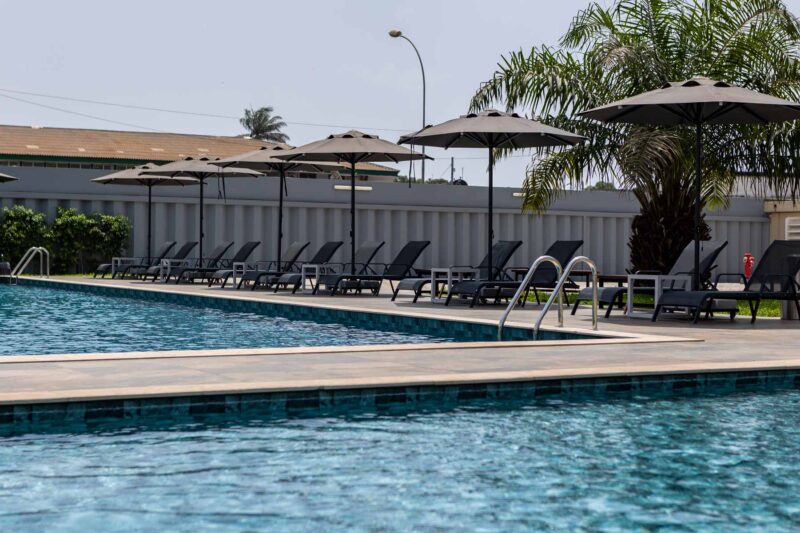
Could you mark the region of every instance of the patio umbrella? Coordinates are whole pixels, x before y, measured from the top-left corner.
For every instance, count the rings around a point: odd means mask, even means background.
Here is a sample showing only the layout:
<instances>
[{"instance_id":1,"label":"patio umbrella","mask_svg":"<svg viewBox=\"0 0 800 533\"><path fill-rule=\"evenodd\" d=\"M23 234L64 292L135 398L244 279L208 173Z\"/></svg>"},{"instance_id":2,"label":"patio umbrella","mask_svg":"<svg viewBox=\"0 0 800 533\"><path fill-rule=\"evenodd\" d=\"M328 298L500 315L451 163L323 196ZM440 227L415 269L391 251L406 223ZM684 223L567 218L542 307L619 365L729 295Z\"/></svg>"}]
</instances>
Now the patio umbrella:
<instances>
[{"instance_id":1,"label":"patio umbrella","mask_svg":"<svg viewBox=\"0 0 800 533\"><path fill-rule=\"evenodd\" d=\"M152 170L143 171L144 175L175 177L186 177L193 178L199 181L200 188L199 203L199 257L203 259L203 248L204 230L203 226L204 212L204 192L205 180L209 178L246 177L257 177L263 174L249 169L227 168L221 167L216 164L217 158L213 159L208 157L187 157L181 160L171 162L160 166Z\"/></svg>"},{"instance_id":2,"label":"patio umbrella","mask_svg":"<svg viewBox=\"0 0 800 533\"><path fill-rule=\"evenodd\" d=\"M584 137L522 117L515 113L507 113L492 109L488 109L477 113L472 113L432 126L427 126L418 132L402 136L398 143L449 148L483 148L489 151L488 222L488 248L489 280L494 276L491 253L493 242L493 184L494 150L500 148L516 149L555 146L570 146L584 142Z\"/></svg>"},{"instance_id":3,"label":"patio umbrella","mask_svg":"<svg viewBox=\"0 0 800 533\"><path fill-rule=\"evenodd\" d=\"M762 124L792 120L800 118L800 104L704 77L695 77L687 81L665 83L661 88L643 93L582 112L582 116L604 122L674 126L679 125L693 125L695 129L695 204L694 208L695 228L695 247L693 289L699 289L700 254L700 230L702 170L702 130L704 124Z\"/></svg>"},{"instance_id":4,"label":"patio umbrella","mask_svg":"<svg viewBox=\"0 0 800 533\"><path fill-rule=\"evenodd\" d=\"M13 176L7 175L9 174L0 173L0 183L3 183L13 181L17 181L20 179Z\"/></svg>"},{"instance_id":5,"label":"patio umbrella","mask_svg":"<svg viewBox=\"0 0 800 533\"><path fill-rule=\"evenodd\" d=\"M247 168L264 173L271 171L277 171L280 177L279 208L279 216L277 236L277 262L281 262L283 227L283 206L286 187L285 175L286 171L307 172L323 172L326 168L331 169L339 168L340 164L333 162L291 162L275 158L274 154L284 152L293 149L289 145L281 143L270 146L264 146L257 150L215 161L220 167L230 167L228 166Z\"/></svg>"},{"instance_id":6,"label":"patio umbrella","mask_svg":"<svg viewBox=\"0 0 800 533\"><path fill-rule=\"evenodd\" d=\"M193 178L185 177L149 176L141 174L146 170L156 169L158 166L152 163L148 163L136 167L120 171L107 175L92 179L93 182L104 184L111 184L144 186L148 187L147 233L147 257L149 262L151 258L152 232L152 188L155 186L181 186L197 184L199 180Z\"/></svg>"},{"instance_id":7,"label":"patio umbrella","mask_svg":"<svg viewBox=\"0 0 800 533\"><path fill-rule=\"evenodd\" d=\"M355 180L356 164L363 162L383 162L390 161L396 163L403 161L431 158L371 135L354 130L341 134L331 135L324 139L307 144L285 152L274 154L276 158L288 161L321 161L345 163L350 167L351 180L350 191L350 213L351 271L355 273L355 246L356 238L355 224L356 220L355 211Z\"/></svg>"}]
</instances>

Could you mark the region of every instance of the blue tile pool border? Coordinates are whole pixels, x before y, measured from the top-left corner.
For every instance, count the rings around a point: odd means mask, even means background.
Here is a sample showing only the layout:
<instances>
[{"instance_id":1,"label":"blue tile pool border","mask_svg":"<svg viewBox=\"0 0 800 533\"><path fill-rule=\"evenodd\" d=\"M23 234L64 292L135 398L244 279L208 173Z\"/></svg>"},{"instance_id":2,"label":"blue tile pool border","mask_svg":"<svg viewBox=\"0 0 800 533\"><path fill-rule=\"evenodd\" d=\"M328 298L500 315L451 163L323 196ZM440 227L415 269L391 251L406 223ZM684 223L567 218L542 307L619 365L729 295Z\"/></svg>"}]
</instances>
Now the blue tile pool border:
<instances>
[{"instance_id":1,"label":"blue tile pool border","mask_svg":"<svg viewBox=\"0 0 800 533\"><path fill-rule=\"evenodd\" d=\"M180 305L197 308L209 308L231 312L242 312L272 316L279 316L292 320L301 320L322 323L333 323L362 328L404 333L422 334L442 338L453 338L460 342L496 341L497 327L490 324L373 312L367 312L245 299L228 298L224 295L213 296L141 289L66 282L57 282L34 278L19 278L20 285L24 285L81 292L100 295ZM582 335L577 333L541 329L538 340L570 340L608 338L600 335ZM509 326L503 329L503 341L525 341L534 339L533 329Z\"/></svg>"},{"instance_id":2,"label":"blue tile pool border","mask_svg":"<svg viewBox=\"0 0 800 533\"><path fill-rule=\"evenodd\" d=\"M199 395L6 405L0 405L0 433L70 431L90 428L94 423L119 422L142 426L152 423L193 422L220 415L237 419L277 419L364 414L391 414L433 409L443 410L489 402L517 402L640 399L800 389L800 370L783 369L777 370L742 371L586 378L551 379L527 381L472 383L466 384L326 389L238 394Z\"/></svg>"}]
</instances>

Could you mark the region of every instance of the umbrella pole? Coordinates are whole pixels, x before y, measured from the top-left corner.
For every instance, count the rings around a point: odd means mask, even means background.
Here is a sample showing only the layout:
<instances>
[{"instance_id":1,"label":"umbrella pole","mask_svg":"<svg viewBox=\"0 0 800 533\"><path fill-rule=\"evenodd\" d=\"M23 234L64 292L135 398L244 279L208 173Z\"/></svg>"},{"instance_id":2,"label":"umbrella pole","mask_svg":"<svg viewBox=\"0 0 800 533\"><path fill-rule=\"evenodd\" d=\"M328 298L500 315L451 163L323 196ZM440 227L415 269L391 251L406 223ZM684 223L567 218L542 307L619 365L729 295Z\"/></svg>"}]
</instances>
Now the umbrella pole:
<instances>
[{"instance_id":1,"label":"umbrella pole","mask_svg":"<svg viewBox=\"0 0 800 533\"><path fill-rule=\"evenodd\" d=\"M147 265L151 264L152 258L152 249L151 251L152 237L152 184L148 184L148 197L147 228Z\"/></svg>"},{"instance_id":2,"label":"umbrella pole","mask_svg":"<svg viewBox=\"0 0 800 533\"><path fill-rule=\"evenodd\" d=\"M493 175L494 159L493 150L490 146L489 151L489 173L488 196L488 256L488 280L493 281L493 259L492 255L493 239Z\"/></svg>"},{"instance_id":3,"label":"umbrella pole","mask_svg":"<svg viewBox=\"0 0 800 533\"><path fill-rule=\"evenodd\" d=\"M199 214L199 257L202 262L203 256L204 226L203 228L204 220L204 182L202 178L200 181Z\"/></svg>"},{"instance_id":4,"label":"umbrella pole","mask_svg":"<svg viewBox=\"0 0 800 533\"><path fill-rule=\"evenodd\" d=\"M285 173L285 169L284 165L280 165L280 180L279 187L280 185L279 200L278 228L277 251L277 269L280 273L281 265L282 238L283 236L283 213L284 193Z\"/></svg>"},{"instance_id":5,"label":"umbrella pole","mask_svg":"<svg viewBox=\"0 0 800 533\"><path fill-rule=\"evenodd\" d=\"M702 190L701 186L702 176L702 124L696 124L695 161L696 170L695 187L694 222L694 251L693 290L700 290L700 231L701 209L701 198Z\"/></svg>"},{"instance_id":6,"label":"umbrella pole","mask_svg":"<svg viewBox=\"0 0 800 533\"><path fill-rule=\"evenodd\" d=\"M355 161L353 161L351 165L351 206L350 211L351 219L350 223L351 253L351 273L356 275L355 264L355 221L356 223L355 214Z\"/></svg>"}]
</instances>

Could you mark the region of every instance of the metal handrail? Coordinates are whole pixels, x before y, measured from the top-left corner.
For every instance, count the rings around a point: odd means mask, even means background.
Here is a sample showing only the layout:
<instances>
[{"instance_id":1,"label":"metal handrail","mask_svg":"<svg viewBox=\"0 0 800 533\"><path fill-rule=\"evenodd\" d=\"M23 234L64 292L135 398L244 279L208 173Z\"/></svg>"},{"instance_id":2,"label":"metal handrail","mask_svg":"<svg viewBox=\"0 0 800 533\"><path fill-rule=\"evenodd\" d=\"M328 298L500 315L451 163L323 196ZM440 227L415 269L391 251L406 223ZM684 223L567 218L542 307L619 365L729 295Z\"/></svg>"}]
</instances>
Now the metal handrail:
<instances>
[{"instance_id":1,"label":"metal handrail","mask_svg":"<svg viewBox=\"0 0 800 533\"><path fill-rule=\"evenodd\" d=\"M551 263L555 266L557 273L557 279L561 278L562 267L559 261L553 257L545 255L539 257L532 263L525 276L522 282L515 293L514 297L510 300L508 305L498 323L498 328L497 333L498 341L502 340L502 332L508 316L519 300L523 291L527 290L527 287L530 282L532 277L536 270L542 263L547 262ZM559 322L563 327L563 301L559 292Z\"/></svg>"},{"instance_id":2,"label":"metal handrail","mask_svg":"<svg viewBox=\"0 0 800 533\"><path fill-rule=\"evenodd\" d=\"M540 327L543 320L557 294L561 301L561 292L565 283L569 279L569 275L575 266L580 263L584 263L590 268L592 276L592 329L596 331L598 328L598 284L597 269L594 261L584 256L579 256L572 259L565 268L553 292L548 300L545 304L534 326L534 338L538 339ZM563 319L559 324L563 327Z\"/></svg>"},{"instance_id":3,"label":"metal handrail","mask_svg":"<svg viewBox=\"0 0 800 533\"><path fill-rule=\"evenodd\" d=\"M35 256L39 255L39 276L49 278L50 272L50 255L48 250L43 247L30 247L25 253L10 274L10 279L12 282L16 282L21 274L28 266Z\"/></svg>"}]
</instances>

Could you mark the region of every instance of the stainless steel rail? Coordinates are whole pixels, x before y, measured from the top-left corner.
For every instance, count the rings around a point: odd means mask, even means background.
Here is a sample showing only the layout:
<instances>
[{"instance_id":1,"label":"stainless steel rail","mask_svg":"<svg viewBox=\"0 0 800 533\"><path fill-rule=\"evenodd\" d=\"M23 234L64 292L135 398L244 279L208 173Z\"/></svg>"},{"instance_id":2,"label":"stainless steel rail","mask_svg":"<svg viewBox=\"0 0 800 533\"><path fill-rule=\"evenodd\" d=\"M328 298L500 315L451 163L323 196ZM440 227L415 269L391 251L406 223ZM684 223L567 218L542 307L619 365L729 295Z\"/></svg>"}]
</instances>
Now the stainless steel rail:
<instances>
[{"instance_id":1,"label":"stainless steel rail","mask_svg":"<svg viewBox=\"0 0 800 533\"><path fill-rule=\"evenodd\" d=\"M584 256L579 256L572 259L565 268L553 292L548 300L545 304L534 326L534 338L538 338L540 328L541 324L557 295L559 299L559 309L561 306L561 294L564 285L569 278L569 275L576 265L580 263L584 263L590 268L592 275L592 322L593 330L598 330L598 286L597 269L594 261ZM563 317L560 315L559 325L563 327Z\"/></svg>"},{"instance_id":2,"label":"stainless steel rail","mask_svg":"<svg viewBox=\"0 0 800 533\"><path fill-rule=\"evenodd\" d=\"M547 262L551 263L555 266L557 273L557 279L561 279L562 267L559 261L551 256L541 256L532 263L519 287L515 293L514 297L510 300L508 305L498 323L497 336L498 340L502 340L502 334L505 323L511 311L517 304L522 294L527 288L536 269L543 263ZM559 322L563 327L563 301L559 292L559 306L558 310Z\"/></svg>"},{"instance_id":3,"label":"stainless steel rail","mask_svg":"<svg viewBox=\"0 0 800 533\"><path fill-rule=\"evenodd\" d=\"M10 276L10 280L12 283L16 283L19 277L25 270L33 259L38 255L39 259L39 277L49 277L50 271L50 255L47 249L43 247L30 247L25 253L11 272Z\"/></svg>"}]
</instances>

